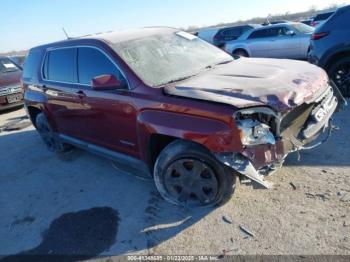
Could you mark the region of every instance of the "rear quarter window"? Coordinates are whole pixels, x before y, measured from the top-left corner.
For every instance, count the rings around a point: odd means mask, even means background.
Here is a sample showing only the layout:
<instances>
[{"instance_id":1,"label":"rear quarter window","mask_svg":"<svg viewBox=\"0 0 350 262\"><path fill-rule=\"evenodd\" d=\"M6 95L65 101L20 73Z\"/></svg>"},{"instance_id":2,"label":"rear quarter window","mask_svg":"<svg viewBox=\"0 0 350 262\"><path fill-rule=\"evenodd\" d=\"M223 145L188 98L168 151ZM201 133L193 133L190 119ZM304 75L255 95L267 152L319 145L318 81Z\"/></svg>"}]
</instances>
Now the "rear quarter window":
<instances>
[{"instance_id":1,"label":"rear quarter window","mask_svg":"<svg viewBox=\"0 0 350 262\"><path fill-rule=\"evenodd\" d=\"M44 79L52 81L62 82L69 83L76 83L76 58L77 48L61 48L47 51L45 59L43 70L43 75Z\"/></svg>"},{"instance_id":2,"label":"rear quarter window","mask_svg":"<svg viewBox=\"0 0 350 262\"><path fill-rule=\"evenodd\" d=\"M259 30L252 32L248 38L248 39L252 39L261 38L267 37L267 30L265 29L261 30Z\"/></svg>"},{"instance_id":3,"label":"rear quarter window","mask_svg":"<svg viewBox=\"0 0 350 262\"><path fill-rule=\"evenodd\" d=\"M40 59L40 51L30 51L25 61L23 67L23 79L26 80L31 80L35 75L39 67Z\"/></svg>"}]
</instances>

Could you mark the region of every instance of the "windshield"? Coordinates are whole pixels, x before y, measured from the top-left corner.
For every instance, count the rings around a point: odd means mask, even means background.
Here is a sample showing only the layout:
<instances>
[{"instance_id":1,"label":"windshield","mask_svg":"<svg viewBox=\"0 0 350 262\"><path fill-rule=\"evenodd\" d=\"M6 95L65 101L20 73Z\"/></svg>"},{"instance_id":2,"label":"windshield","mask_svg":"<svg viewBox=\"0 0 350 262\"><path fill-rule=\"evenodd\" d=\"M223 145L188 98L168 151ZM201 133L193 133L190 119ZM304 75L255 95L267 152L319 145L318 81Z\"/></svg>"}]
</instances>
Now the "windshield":
<instances>
[{"instance_id":1,"label":"windshield","mask_svg":"<svg viewBox=\"0 0 350 262\"><path fill-rule=\"evenodd\" d=\"M301 33L305 34L312 33L314 32L315 28L302 23L296 23L298 24L294 24L291 26Z\"/></svg>"},{"instance_id":2,"label":"windshield","mask_svg":"<svg viewBox=\"0 0 350 262\"><path fill-rule=\"evenodd\" d=\"M171 34L162 34L150 36L143 38L113 44L112 47L147 85L154 87L177 81L182 80L195 75L206 69L210 68L221 63L231 62L233 58L223 51L207 43L193 35L183 32L179 32Z\"/></svg>"},{"instance_id":3,"label":"windshield","mask_svg":"<svg viewBox=\"0 0 350 262\"><path fill-rule=\"evenodd\" d=\"M0 58L0 72L2 73L7 72L11 72L18 71L19 69L10 59L5 57L6 58Z\"/></svg>"}]
</instances>

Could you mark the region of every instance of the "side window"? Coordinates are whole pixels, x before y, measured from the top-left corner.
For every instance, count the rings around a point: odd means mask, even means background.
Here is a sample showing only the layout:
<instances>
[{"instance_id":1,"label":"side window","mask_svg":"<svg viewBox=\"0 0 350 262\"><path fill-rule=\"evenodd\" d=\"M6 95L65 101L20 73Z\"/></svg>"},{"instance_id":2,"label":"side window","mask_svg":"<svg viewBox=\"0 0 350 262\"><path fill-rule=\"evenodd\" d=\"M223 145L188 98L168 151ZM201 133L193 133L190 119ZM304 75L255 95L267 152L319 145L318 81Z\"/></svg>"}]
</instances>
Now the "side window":
<instances>
[{"instance_id":1,"label":"side window","mask_svg":"<svg viewBox=\"0 0 350 262\"><path fill-rule=\"evenodd\" d=\"M109 58L104 54L100 51L94 48L84 47L78 48L78 79L79 83L84 84L90 85L93 78L99 76L108 74L113 75L120 81L126 85L126 81L118 69L115 64L113 64Z\"/></svg>"},{"instance_id":2,"label":"side window","mask_svg":"<svg viewBox=\"0 0 350 262\"><path fill-rule=\"evenodd\" d=\"M241 28L241 32L242 34L248 31L249 30L253 29L253 28L249 26L246 26Z\"/></svg>"},{"instance_id":3,"label":"side window","mask_svg":"<svg viewBox=\"0 0 350 262\"><path fill-rule=\"evenodd\" d=\"M224 32L224 36L230 37L234 37L238 35L239 35L239 30L241 29L237 28L233 28L231 29L225 30Z\"/></svg>"},{"instance_id":4,"label":"side window","mask_svg":"<svg viewBox=\"0 0 350 262\"><path fill-rule=\"evenodd\" d=\"M46 54L43 71L43 75L45 79L54 81L72 83L76 83L76 48L63 48L61 49L57 49L49 51Z\"/></svg>"},{"instance_id":5,"label":"side window","mask_svg":"<svg viewBox=\"0 0 350 262\"><path fill-rule=\"evenodd\" d=\"M275 28L270 28L267 33L267 37L273 37L282 36L286 35L286 31L287 31L286 27L273 27Z\"/></svg>"},{"instance_id":6,"label":"side window","mask_svg":"<svg viewBox=\"0 0 350 262\"><path fill-rule=\"evenodd\" d=\"M252 32L248 38L248 39L252 39L261 38L268 37L266 36L267 30L265 29L261 29L263 30L259 30Z\"/></svg>"},{"instance_id":7,"label":"side window","mask_svg":"<svg viewBox=\"0 0 350 262\"><path fill-rule=\"evenodd\" d=\"M40 52L38 51L31 51L25 60L23 67L23 79L29 80L33 78L34 74L38 71L35 70L37 70L40 58Z\"/></svg>"}]
</instances>

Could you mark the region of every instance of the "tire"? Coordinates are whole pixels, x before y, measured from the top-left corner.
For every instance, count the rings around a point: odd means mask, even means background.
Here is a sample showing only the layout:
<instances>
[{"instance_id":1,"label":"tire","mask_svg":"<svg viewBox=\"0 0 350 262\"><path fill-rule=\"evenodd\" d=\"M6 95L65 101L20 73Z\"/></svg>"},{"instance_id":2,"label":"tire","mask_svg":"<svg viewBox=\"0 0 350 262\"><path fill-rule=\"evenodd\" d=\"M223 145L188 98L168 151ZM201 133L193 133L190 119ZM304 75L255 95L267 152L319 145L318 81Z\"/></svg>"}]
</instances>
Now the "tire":
<instances>
[{"instance_id":1,"label":"tire","mask_svg":"<svg viewBox=\"0 0 350 262\"><path fill-rule=\"evenodd\" d=\"M337 86L341 93L346 97L350 97L350 57L344 57L336 62L332 65L330 67L328 71L329 76Z\"/></svg>"},{"instance_id":2,"label":"tire","mask_svg":"<svg viewBox=\"0 0 350 262\"><path fill-rule=\"evenodd\" d=\"M171 203L189 208L204 207L212 206L224 203L229 200L235 189L235 185L236 177L232 170L217 161L207 149L195 143L182 140L176 140L165 147L159 156L155 164L154 171L154 179L156 187L163 198Z\"/></svg>"},{"instance_id":3,"label":"tire","mask_svg":"<svg viewBox=\"0 0 350 262\"><path fill-rule=\"evenodd\" d=\"M244 57L249 57L248 53L246 53L248 52L242 49L237 49L233 51L233 55Z\"/></svg>"},{"instance_id":4,"label":"tire","mask_svg":"<svg viewBox=\"0 0 350 262\"><path fill-rule=\"evenodd\" d=\"M43 113L39 113L36 117L36 128L48 150L57 153L64 153L68 151L72 148L71 146L62 142L57 135L52 129L48 122L46 117Z\"/></svg>"}]
</instances>

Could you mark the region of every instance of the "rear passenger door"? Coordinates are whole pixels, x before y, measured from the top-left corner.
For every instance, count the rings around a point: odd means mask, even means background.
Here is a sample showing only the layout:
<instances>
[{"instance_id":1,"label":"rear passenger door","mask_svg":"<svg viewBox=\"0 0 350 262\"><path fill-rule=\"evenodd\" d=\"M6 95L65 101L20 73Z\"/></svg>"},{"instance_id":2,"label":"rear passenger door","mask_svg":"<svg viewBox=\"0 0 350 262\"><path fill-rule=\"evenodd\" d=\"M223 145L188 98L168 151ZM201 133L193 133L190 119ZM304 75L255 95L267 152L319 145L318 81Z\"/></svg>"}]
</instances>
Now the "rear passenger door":
<instances>
[{"instance_id":1,"label":"rear passenger door","mask_svg":"<svg viewBox=\"0 0 350 262\"><path fill-rule=\"evenodd\" d=\"M269 49L267 35L267 30L265 29L259 29L254 31L247 37L246 43L252 57L269 57Z\"/></svg>"},{"instance_id":2,"label":"rear passenger door","mask_svg":"<svg viewBox=\"0 0 350 262\"><path fill-rule=\"evenodd\" d=\"M278 27L274 27L269 29L268 33L269 37L270 57L275 58L300 58L300 42L301 40L299 36L295 34L293 35L287 34L288 31L294 31L286 26L280 26Z\"/></svg>"},{"instance_id":3,"label":"rear passenger door","mask_svg":"<svg viewBox=\"0 0 350 262\"><path fill-rule=\"evenodd\" d=\"M84 115L86 109L82 103L82 98L76 87L77 79L76 61L77 57L77 49L74 47L62 47L58 48L52 48L47 50L42 70L43 85L41 87L46 94L48 101L47 107L52 116L58 131L60 133L75 137L81 137L80 122L81 115Z\"/></svg>"}]
</instances>

